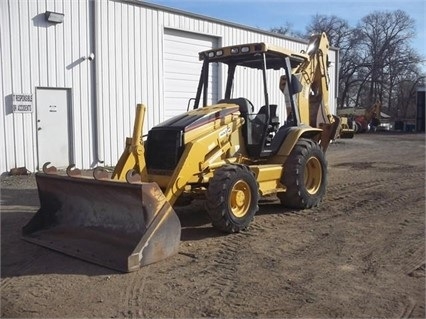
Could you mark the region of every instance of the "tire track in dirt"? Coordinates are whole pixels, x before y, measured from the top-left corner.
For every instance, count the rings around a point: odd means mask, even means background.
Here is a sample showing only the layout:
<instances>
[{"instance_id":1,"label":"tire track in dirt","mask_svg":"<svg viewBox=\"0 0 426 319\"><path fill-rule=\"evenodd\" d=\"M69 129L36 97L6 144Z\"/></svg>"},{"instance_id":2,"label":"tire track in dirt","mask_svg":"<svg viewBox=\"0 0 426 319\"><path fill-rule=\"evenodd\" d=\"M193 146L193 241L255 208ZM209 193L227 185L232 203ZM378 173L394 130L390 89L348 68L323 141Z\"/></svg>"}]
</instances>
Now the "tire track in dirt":
<instances>
[{"instance_id":1,"label":"tire track in dirt","mask_svg":"<svg viewBox=\"0 0 426 319\"><path fill-rule=\"evenodd\" d=\"M424 243L419 245L419 246L416 250L412 252L412 254L408 260L405 264L402 269L402 273L406 274L411 277L421 278L421 277L425 278L425 270L426 266L425 259L425 250Z\"/></svg>"},{"instance_id":2,"label":"tire track in dirt","mask_svg":"<svg viewBox=\"0 0 426 319\"><path fill-rule=\"evenodd\" d=\"M325 218L334 218L344 213L353 214L358 218L363 218L369 223L375 223L384 218L398 227L390 226L390 230L382 233L378 232L368 243L368 249L360 252L364 267L363 272L376 274L380 267L389 267L398 274L408 274L417 269L421 269L424 264L424 243L420 242L423 237L421 230L409 235L407 239L398 242L399 238L407 238L407 234L404 230L408 223L415 221L419 211L425 209L419 206L424 205L424 194L419 196L418 185L424 185L424 177L421 173L425 169L411 166L396 165L394 169L404 171L404 179L400 175L396 176L390 171L386 178L372 181L347 183L331 187L332 196L327 197L325 208L334 208L334 214ZM380 215L374 214L373 220L369 219L372 211L381 212ZM395 193L396 188L399 196L387 196ZM407 215L401 215L400 211L407 211ZM412 232L414 227L409 227ZM370 178L375 175L371 172L371 176ZM336 213L337 209L341 211Z\"/></svg>"},{"instance_id":3,"label":"tire track in dirt","mask_svg":"<svg viewBox=\"0 0 426 319\"><path fill-rule=\"evenodd\" d=\"M233 288L237 285L237 276L234 275L238 269L239 262L237 256L237 255L242 245L246 240L245 238L254 234L247 232L241 232L241 233L233 234L223 237L223 238L217 247L212 253L212 264L204 271L209 277L208 281L210 284L206 287L204 287L202 293L208 297L215 297L219 296L225 298L233 292Z\"/></svg>"},{"instance_id":4,"label":"tire track in dirt","mask_svg":"<svg viewBox=\"0 0 426 319\"><path fill-rule=\"evenodd\" d=\"M371 193L371 190L375 190L381 187L383 183L389 180L385 178L381 178L373 181L353 182L346 183L339 186L330 187L324 201L317 207L298 211L296 210L290 210L278 204L270 205L260 205L260 214L264 211L271 211L265 219L260 222L254 221L250 226L249 231L263 232L279 228L287 223L292 218L305 218L314 215L316 219L325 220L334 218L343 214L347 214L354 210L355 205L357 212L366 212L378 203L374 201L368 200L359 201L359 198L363 198L366 194ZM388 201L379 202L382 206L392 207L397 202L403 203L407 201L407 195L402 196L394 199L392 203ZM339 208L336 214L337 208Z\"/></svg>"},{"instance_id":5,"label":"tire track in dirt","mask_svg":"<svg viewBox=\"0 0 426 319\"><path fill-rule=\"evenodd\" d=\"M401 302L404 306L402 307L404 307L401 314L400 314L399 318L403 319L408 318L412 318L412 315L414 311L416 304L415 300L412 298L408 296L404 296L401 298Z\"/></svg>"},{"instance_id":6,"label":"tire track in dirt","mask_svg":"<svg viewBox=\"0 0 426 319\"><path fill-rule=\"evenodd\" d=\"M123 309L120 312L124 317L129 318L138 318L143 317L143 314L141 306L143 301L145 290L145 286L147 281L147 277L150 270L150 265L149 265L137 271L124 275L125 279L124 284L125 288L121 294L120 299L121 299L120 304L123 305Z\"/></svg>"},{"instance_id":7,"label":"tire track in dirt","mask_svg":"<svg viewBox=\"0 0 426 319\"><path fill-rule=\"evenodd\" d=\"M395 244L387 238L382 238L372 243L373 247L365 252L365 257L370 263L383 265L388 268L393 272L402 276L406 276L418 278L425 278L425 246L421 239L417 240L405 241L397 245ZM393 239L395 241L399 238L395 235ZM391 265L388 261L392 261ZM375 247L381 247L378 249Z\"/></svg>"},{"instance_id":8,"label":"tire track in dirt","mask_svg":"<svg viewBox=\"0 0 426 319\"><path fill-rule=\"evenodd\" d=\"M413 197L406 194L396 197L383 199L377 199L377 196L380 196L382 192L371 193L369 194L364 191L346 195L343 199L340 195L325 202L324 207L319 209L320 217L322 219L328 219L336 217L343 214L355 214L359 215L368 214L371 209L379 210L393 208L391 209L401 208L413 198ZM331 216L323 215L321 211L327 211L329 207L334 207L334 211L338 207L341 211L336 213ZM364 198L361 201L360 198Z\"/></svg>"},{"instance_id":9,"label":"tire track in dirt","mask_svg":"<svg viewBox=\"0 0 426 319\"><path fill-rule=\"evenodd\" d=\"M371 209L385 210L390 208L394 209L404 208L404 206L418 200L418 194L412 191L414 185L418 185L424 182L420 174L414 174L403 180L394 180L392 175L388 178L382 178L372 181L344 183L338 186L330 187L324 202L319 208L320 214L319 218L324 219L334 218L340 215L354 212L358 215L368 214ZM399 196L395 196L390 198L387 195L387 188L399 189ZM323 211L335 212L331 214L322 214Z\"/></svg>"},{"instance_id":10,"label":"tire track in dirt","mask_svg":"<svg viewBox=\"0 0 426 319\"><path fill-rule=\"evenodd\" d=\"M208 247L203 253L197 250L197 243L190 246L196 254L188 253L181 254L176 257L174 262L167 265L161 264L151 265L131 274L125 275L125 289L121 294L121 304L123 308L119 311L120 316L124 316L128 318L145 317L153 313L159 314L157 307L157 300L164 297L164 289L175 292L174 300L178 305L184 300L192 300L191 305L186 305L189 316L191 308L199 316L215 317L221 315L224 301L235 296L238 283L238 267L239 263L238 254L248 237L254 236L248 232L240 233L215 238L214 246ZM179 284L176 284L176 273L179 273ZM164 317L173 315L165 312ZM150 304L150 300L156 300L154 304Z\"/></svg>"},{"instance_id":11,"label":"tire track in dirt","mask_svg":"<svg viewBox=\"0 0 426 319\"><path fill-rule=\"evenodd\" d=\"M198 275L203 280L193 287L191 294L194 303L198 303L196 309L199 315L209 317L220 317L225 315L227 307L236 307L236 305L231 305L231 301L237 298L239 286L239 272L241 260L240 253L250 240L251 237L257 235L249 231L243 231L243 232L227 235L215 239L214 246L209 247L209 256L197 266L202 269Z\"/></svg>"},{"instance_id":12,"label":"tire track in dirt","mask_svg":"<svg viewBox=\"0 0 426 319\"><path fill-rule=\"evenodd\" d=\"M389 173L389 176L384 176L376 177L374 172L370 171L364 172L365 176L357 171L349 173L345 180L354 180L350 182L342 182L341 180L328 186L326 200L333 197L347 195L357 191L366 189L383 188L384 185L391 185L395 184L395 178L401 177L399 175L395 176L393 173ZM413 168L408 171L404 173L405 180L409 180L410 181L409 185L412 186L412 179L416 179L420 182L424 182L422 179L422 170Z\"/></svg>"},{"instance_id":13,"label":"tire track in dirt","mask_svg":"<svg viewBox=\"0 0 426 319\"><path fill-rule=\"evenodd\" d=\"M403 266L402 269L402 273L403 273L411 277L417 277L415 278L425 277L425 265L426 267L425 258L425 249L424 245L419 245L419 247L414 251L410 257Z\"/></svg>"},{"instance_id":14,"label":"tire track in dirt","mask_svg":"<svg viewBox=\"0 0 426 319\"><path fill-rule=\"evenodd\" d=\"M138 280L137 272L133 272L124 276L126 276L125 288L122 293L121 296L121 304L124 306L123 315L127 316L127 315L131 314L131 309L133 309L134 304L137 297L137 292L135 292L140 290L136 288L137 278Z\"/></svg>"},{"instance_id":15,"label":"tire track in dirt","mask_svg":"<svg viewBox=\"0 0 426 319\"><path fill-rule=\"evenodd\" d=\"M224 291L229 291L225 288L232 279L232 274L236 270L231 266L232 261L230 256L238 252L223 241L238 241L234 237L240 234L218 237L213 247L201 250L197 242L182 242L179 254L166 261L145 267L136 272L125 275L125 288L121 294L120 301L122 308L119 312L119 316L134 318L157 316L173 317L173 313L167 312L163 313L158 301L170 294L174 295L166 301L185 307L188 316L194 312L211 316L209 308L219 296L224 296ZM205 304L205 300L209 300L209 305ZM220 250L227 250L227 253ZM193 301L188 304L188 300Z\"/></svg>"},{"instance_id":16,"label":"tire track in dirt","mask_svg":"<svg viewBox=\"0 0 426 319\"><path fill-rule=\"evenodd\" d=\"M377 170L389 172L395 172L400 173L401 171L410 172L418 172L418 168L417 166L398 163L384 162L359 162L353 161L355 162L347 162L332 164L329 165L329 170L338 169L346 169L346 170L359 172L369 170L377 171Z\"/></svg>"},{"instance_id":17,"label":"tire track in dirt","mask_svg":"<svg viewBox=\"0 0 426 319\"><path fill-rule=\"evenodd\" d=\"M380 187L384 182L388 180L387 178L379 178L381 179L376 179L372 181L350 182L348 182L334 186L328 186L327 191L326 200L331 198L331 200L335 198L339 200L345 198L342 196L353 194L356 190L370 189Z\"/></svg>"}]
</instances>

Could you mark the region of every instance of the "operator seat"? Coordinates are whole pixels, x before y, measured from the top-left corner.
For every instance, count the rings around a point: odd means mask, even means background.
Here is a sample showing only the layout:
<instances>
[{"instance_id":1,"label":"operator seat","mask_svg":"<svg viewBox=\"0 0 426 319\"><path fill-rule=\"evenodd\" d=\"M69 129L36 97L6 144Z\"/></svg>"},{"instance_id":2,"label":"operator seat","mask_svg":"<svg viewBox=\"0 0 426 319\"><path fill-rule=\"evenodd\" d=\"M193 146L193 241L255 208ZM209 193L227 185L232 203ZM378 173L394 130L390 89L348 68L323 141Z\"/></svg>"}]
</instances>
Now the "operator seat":
<instances>
[{"instance_id":1,"label":"operator seat","mask_svg":"<svg viewBox=\"0 0 426 319\"><path fill-rule=\"evenodd\" d=\"M253 119L250 119L254 112L254 108L252 104L247 99L243 98L235 98L233 99L223 99L218 101L218 104L221 103L237 104L239 106L239 110L241 114L245 121L242 127L243 136L246 143L247 150L250 156L258 157L259 153L259 138L260 140L262 135L259 129L257 133L256 131L257 128Z\"/></svg>"},{"instance_id":2,"label":"operator seat","mask_svg":"<svg viewBox=\"0 0 426 319\"><path fill-rule=\"evenodd\" d=\"M279 107L275 104L270 104L270 117L269 122L270 130L274 130L275 131L278 129L279 125L279 118L277 115L277 107ZM257 115L257 117L262 115L266 116L267 110L266 111L267 106L265 105L263 105L260 109Z\"/></svg>"}]
</instances>

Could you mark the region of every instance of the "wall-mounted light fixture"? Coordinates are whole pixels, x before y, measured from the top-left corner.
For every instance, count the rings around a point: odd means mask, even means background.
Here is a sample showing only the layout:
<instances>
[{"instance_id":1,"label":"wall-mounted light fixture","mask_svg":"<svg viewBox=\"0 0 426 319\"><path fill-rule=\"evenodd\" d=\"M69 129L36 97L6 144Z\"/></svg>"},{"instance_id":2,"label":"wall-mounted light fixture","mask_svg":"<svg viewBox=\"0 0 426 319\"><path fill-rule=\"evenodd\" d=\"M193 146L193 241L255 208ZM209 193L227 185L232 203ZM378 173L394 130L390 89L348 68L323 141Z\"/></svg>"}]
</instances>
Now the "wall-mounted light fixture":
<instances>
[{"instance_id":1,"label":"wall-mounted light fixture","mask_svg":"<svg viewBox=\"0 0 426 319\"><path fill-rule=\"evenodd\" d=\"M54 23L63 23L64 19L64 14L62 13L47 11L45 13L45 17L46 21Z\"/></svg>"}]
</instances>

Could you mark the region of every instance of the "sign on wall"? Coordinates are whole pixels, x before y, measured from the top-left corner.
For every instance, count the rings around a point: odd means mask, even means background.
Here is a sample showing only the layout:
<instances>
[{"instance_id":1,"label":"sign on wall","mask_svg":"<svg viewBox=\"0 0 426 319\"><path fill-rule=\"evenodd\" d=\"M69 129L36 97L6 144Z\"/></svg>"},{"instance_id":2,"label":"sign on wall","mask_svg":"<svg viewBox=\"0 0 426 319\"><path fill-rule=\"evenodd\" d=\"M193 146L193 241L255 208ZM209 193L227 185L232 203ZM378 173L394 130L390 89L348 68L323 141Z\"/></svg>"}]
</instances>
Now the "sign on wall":
<instances>
[{"instance_id":1,"label":"sign on wall","mask_svg":"<svg viewBox=\"0 0 426 319\"><path fill-rule=\"evenodd\" d=\"M12 104L13 112L16 113L29 113L33 112L33 95L31 94L13 94L12 97Z\"/></svg>"}]
</instances>

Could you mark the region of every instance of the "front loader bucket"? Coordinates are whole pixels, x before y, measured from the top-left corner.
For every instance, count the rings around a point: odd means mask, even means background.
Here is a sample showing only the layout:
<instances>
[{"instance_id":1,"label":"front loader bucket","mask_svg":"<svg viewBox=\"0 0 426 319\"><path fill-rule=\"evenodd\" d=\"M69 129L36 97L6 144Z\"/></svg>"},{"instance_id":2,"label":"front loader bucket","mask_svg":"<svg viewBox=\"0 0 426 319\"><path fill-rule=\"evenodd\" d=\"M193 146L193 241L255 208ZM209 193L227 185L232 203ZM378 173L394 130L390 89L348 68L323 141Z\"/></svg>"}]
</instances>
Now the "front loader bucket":
<instances>
[{"instance_id":1,"label":"front loader bucket","mask_svg":"<svg viewBox=\"0 0 426 319\"><path fill-rule=\"evenodd\" d=\"M177 253L180 240L181 228L179 219L156 183L131 183L115 181L106 178L98 179L81 176L66 176L58 175L55 168L53 173L37 173L36 178L40 201L40 209L23 229L23 239L81 259L124 272L135 271L141 267L164 259Z\"/></svg>"}]
</instances>

